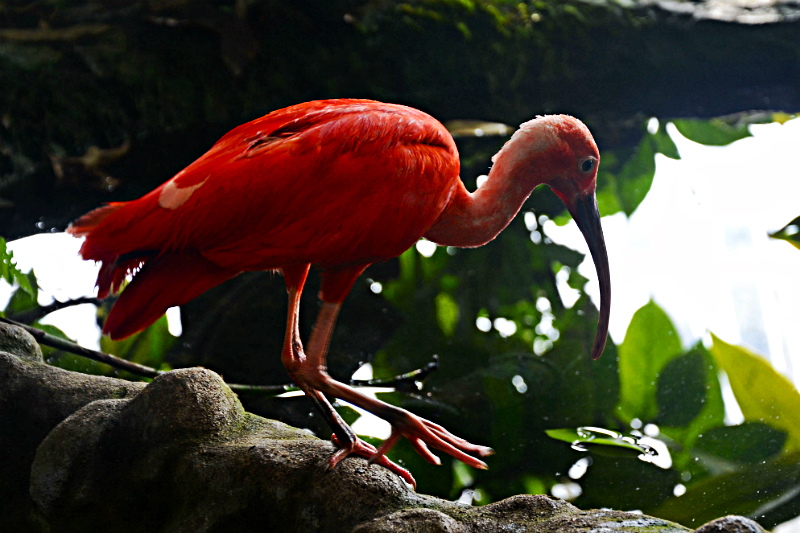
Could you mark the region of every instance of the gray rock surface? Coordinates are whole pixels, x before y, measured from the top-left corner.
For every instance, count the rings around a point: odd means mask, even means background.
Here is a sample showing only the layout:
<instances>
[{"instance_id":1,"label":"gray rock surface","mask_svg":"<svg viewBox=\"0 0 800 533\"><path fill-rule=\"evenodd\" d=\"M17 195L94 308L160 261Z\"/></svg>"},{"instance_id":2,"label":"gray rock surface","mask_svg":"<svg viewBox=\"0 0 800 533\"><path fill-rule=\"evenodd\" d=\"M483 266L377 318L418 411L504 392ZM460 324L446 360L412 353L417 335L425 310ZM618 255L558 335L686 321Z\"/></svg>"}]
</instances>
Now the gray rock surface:
<instances>
[{"instance_id":1,"label":"gray rock surface","mask_svg":"<svg viewBox=\"0 0 800 533\"><path fill-rule=\"evenodd\" d=\"M31 335L19 328L0 324L0 458L0 501L3 509L10 509L12 513L4 513L2 525L10 531L35 531L36 518L33 505L29 495L30 469L37 447L52 429L77 410L95 400L115 398L129 398L145 388L145 383L133 383L111 378L84 375L55 368L43 363L41 349Z\"/></svg>"},{"instance_id":2,"label":"gray rock surface","mask_svg":"<svg viewBox=\"0 0 800 533\"><path fill-rule=\"evenodd\" d=\"M697 529L695 533L761 533L764 531L758 523L750 519L740 516L725 516L711 521Z\"/></svg>"},{"instance_id":3,"label":"gray rock surface","mask_svg":"<svg viewBox=\"0 0 800 533\"><path fill-rule=\"evenodd\" d=\"M201 368L178 370L161 375L148 385L77 374L54 368L36 360L36 346L17 331L13 342L0 339L0 345L16 353L0 353L0 452L16 460L0 462L0 500L6 505L2 525L10 531L76 532L95 531L134 532L321 531L370 533L377 532L595 532L658 531L664 533L689 531L682 526L652 517L607 510L582 511L565 502L542 496L517 496L483 507L473 507L418 494L387 469L350 457L331 472L324 470L334 445L289 426L249 414L217 374ZM727 517L703 526L699 531L762 531L756 523L737 517Z\"/></svg>"}]
</instances>

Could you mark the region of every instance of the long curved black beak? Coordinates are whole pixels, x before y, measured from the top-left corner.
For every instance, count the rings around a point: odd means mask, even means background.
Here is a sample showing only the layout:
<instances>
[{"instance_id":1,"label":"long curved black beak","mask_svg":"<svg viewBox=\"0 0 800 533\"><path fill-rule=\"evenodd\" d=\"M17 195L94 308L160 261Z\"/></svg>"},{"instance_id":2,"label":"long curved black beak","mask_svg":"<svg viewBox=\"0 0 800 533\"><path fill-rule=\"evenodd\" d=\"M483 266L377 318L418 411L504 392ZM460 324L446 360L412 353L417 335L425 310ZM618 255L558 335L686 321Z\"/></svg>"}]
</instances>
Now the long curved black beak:
<instances>
[{"instance_id":1,"label":"long curved black beak","mask_svg":"<svg viewBox=\"0 0 800 533\"><path fill-rule=\"evenodd\" d=\"M574 205L567 204L567 207L582 233L588 245L598 274L601 298L600 313L596 335L592 351L592 359L598 359L604 350L607 337L610 313L610 273L607 252L601 225L601 221L594 192L594 189L586 194L577 196Z\"/></svg>"}]
</instances>

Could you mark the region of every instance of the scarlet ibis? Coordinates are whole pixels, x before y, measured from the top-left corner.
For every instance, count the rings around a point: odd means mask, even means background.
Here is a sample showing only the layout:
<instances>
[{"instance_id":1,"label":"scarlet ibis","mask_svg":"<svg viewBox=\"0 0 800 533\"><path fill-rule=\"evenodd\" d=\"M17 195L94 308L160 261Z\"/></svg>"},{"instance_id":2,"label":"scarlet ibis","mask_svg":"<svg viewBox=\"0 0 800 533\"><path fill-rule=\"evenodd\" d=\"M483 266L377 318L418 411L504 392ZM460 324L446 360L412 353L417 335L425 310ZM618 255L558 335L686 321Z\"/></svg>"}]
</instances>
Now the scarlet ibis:
<instances>
[{"instance_id":1,"label":"scarlet ibis","mask_svg":"<svg viewBox=\"0 0 800 533\"><path fill-rule=\"evenodd\" d=\"M100 299L119 290L125 278L133 277L114 305L102 330L115 340L145 329L171 306L183 305L207 290L244 271L270 270L283 272L290 302L281 360L289 374L331 425L339 450L328 460L329 469L349 454L364 456L391 469L413 485L412 475L383 455L403 436L429 463L440 464L428 445L475 467L487 468L481 459L493 450L462 440L437 424L367 396L331 378L326 371L326 354L338 311L356 279L370 264L397 256L423 237L443 246L476 247L491 241L510 223L535 187L548 184L569 209L588 243L599 275L601 294L600 319L591 355L599 357L606 342L610 304L610 280L608 262L595 196L599 152L589 131L581 121L565 115L543 116L522 124L494 158L488 179L476 192L469 193L459 178L459 157L453 138L437 120L414 108L365 100L343 99L307 102L279 110L233 129L196 161L151 192L134 201L110 203L83 216L67 229L72 235L85 238L80 251L83 258L101 262L97 285ZM392 434L378 449L360 440L336 413L325 394L359 406L392 423ZM298 324L300 298L311 264L321 269L320 310L306 350L300 339Z\"/></svg>"}]
</instances>

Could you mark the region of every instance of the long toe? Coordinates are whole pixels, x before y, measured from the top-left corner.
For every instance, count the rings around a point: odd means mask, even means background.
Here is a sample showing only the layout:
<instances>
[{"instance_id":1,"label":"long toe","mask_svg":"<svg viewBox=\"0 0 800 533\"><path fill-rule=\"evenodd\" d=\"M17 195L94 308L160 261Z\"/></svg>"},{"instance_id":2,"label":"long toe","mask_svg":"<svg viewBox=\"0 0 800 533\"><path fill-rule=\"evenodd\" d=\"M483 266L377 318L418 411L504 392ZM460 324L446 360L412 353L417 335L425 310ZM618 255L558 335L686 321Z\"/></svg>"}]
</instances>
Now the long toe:
<instances>
[{"instance_id":1,"label":"long toe","mask_svg":"<svg viewBox=\"0 0 800 533\"><path fill-rule=\"evenodd\" d=\"M476 457L485 457L494 453L491 448L472 444L465 440L454 435L439 425L405 411L402 419L394 421L394 429L408 438L414 448L429 462L437 464L439 459L431 453L428 447L442 451L470 466L481 469L488 469L487 465Z\"/></svg>"}]
</instances>

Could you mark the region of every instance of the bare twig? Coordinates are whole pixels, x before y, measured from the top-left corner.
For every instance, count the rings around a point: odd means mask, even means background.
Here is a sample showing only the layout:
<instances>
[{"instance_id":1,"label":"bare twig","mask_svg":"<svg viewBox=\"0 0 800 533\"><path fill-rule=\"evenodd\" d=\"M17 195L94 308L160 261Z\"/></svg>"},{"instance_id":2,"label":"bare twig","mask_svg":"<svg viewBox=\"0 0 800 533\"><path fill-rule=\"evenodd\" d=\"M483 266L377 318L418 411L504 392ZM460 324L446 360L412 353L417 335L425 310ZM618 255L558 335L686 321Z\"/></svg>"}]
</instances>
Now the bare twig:
<instances>
[{"instance_id":1,"label":"bare twig","mask_svg":"<svg viewBox=\"0 0 800 533\"><path fill-rule=\"evenodd\" d=\"M38 320L51 313L61 309L84 304L88 304L101 305L101 301L94 297L82 297L65 301L55 301L48 305L39 307L11 315L9 319L26 324L30 324Z\"/></svg>"},{"instance_id":2,"label":"bare twig","mask_svg":"<svg viewBox=\"0 0 800 533\"><path fill-rule=\"evenodd\" d=\"M142 365L108 354L86 348L72 342L49 334L41 330L7 318L0 317L0 321L12 325L22 328L32 335L39 343L110 365L116 368L122 369L138 375L150 378L156 377L164 372Z\"/></svg>"},{"instance_id":3,"label":"bare twig","mask_svg":"<svg viewBox=\"0 0 800 533\"><path fill-rule=\"evenodd\" d=\"M0 322L16 326L26 330L41 344L91 359L143 377L153 378L165 372L160 370L136 363L102 352L88 349L70 341L56 337L38 329L11 319L0 317ZM392 387L401 392L419 391L417 384L438 368L438 357L434 355L434 360L421 369L416 370L387 379L357 380L351 380L352 385L358 387ZM276 396L281 394L300 390L295 384L273 385L252 385L227 383L228 387L238 394L269 396Z\"/></svg>"},{"instance_id":4,"label":"bare twig","mask_svg":"<svg viewBox=\"0 0 800 533\"><path fill-rule=\"evenodd\" d=\"M274 396L278 396L285 393L299 391L302 390L294 384L272 385L253 385L230 383L226 383L230 389L239 394L270 397Z\"/></svg>"},{"instance_id":5,"label":"bare twig","mask_svg":"<svg viewBox=\"0 0 800 533\"><path fill-rule=\"evenodd\" d=\"M420 369L417 369L410 372L389 378L365 380L350 380L351 385L359 387L391 387L402 392L415 392L419 391L418 383L422 382L427 376L438 369L439 362L438 355L434 355L433 360Z\"/></svg>"}]
</instances>

